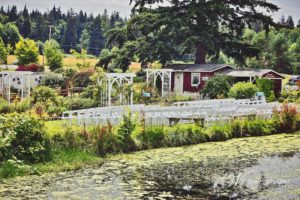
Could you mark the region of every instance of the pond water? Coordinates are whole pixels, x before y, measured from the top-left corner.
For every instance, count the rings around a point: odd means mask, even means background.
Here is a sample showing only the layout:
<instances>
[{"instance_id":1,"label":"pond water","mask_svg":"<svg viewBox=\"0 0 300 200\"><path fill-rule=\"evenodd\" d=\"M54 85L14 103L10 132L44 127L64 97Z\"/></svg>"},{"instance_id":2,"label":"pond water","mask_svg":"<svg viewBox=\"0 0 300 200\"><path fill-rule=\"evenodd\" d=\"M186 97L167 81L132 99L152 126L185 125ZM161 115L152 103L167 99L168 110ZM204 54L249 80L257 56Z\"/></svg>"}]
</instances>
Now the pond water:
<instances>
[{"instance_id":1,"label":"pond water","mask_svg":"<svg viewBox=\"0 0 300 200\"><path fill-rule=\"evenodd\" d=\"M279 152L275 154L228 157L203 156L203 159L198 159L197 155L206 151L198 146L178 149L153 150L113 157L104 162L101 166L83 169L77 171L38 176L24 177L6 181L0 182L0 199L82 199L89 199L93 200L106 199L268 199L272 200L281 199L300 199L300 151Z\"/></svg>"}]
</instances>

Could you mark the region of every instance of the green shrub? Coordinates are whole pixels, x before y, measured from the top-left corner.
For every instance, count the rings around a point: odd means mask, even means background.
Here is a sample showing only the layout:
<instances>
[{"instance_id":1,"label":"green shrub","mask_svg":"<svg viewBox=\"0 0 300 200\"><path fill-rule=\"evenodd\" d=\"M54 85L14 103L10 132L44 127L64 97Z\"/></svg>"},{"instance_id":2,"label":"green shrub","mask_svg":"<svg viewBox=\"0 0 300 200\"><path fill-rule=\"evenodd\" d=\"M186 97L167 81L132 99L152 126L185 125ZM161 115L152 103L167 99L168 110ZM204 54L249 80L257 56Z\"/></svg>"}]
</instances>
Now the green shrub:
<instances>
[{"instance_id":1,"label":"green shrub","mask_svg":"<svg viewBox=\"0 0 300 200\"><path fill-rule=\"evenodd\" d=\"M45 86L39 86L35 88L34 89L31 95L32 97L32 102L35 103L39 102L40 103L44 104L48 102L52 103L57 104L57 100L58 96L57 92L53 89L49 87Z\"/></svg>"},{"instance_id":2,"label":"green shrub","mask_svg":"<svg viewBox=\"0 0 300 200\"><path fill-rule=\"evenodd\" d=\"M72 149L80 149L91 150L92 142L88 139L90 139L90 135L85 131L83 131L78 128L69 127L65 127L63 131L63 134L59 133L55 134L51 137L51 146L55 149L53 150ZM95 149L95 147L92 147L92 149Z\"/></svg>"},{"instance_id":3,"label":"green shrub","mask_svg":"<svg viewBox=\"0 0 300 200\"><path fill-rule=\"evenodd\" d=\"M232 136L235 138L243 137L244 135L244 121L242 120L236 119L238 120L234 120L230 122L230 125Z\"/></svg>"},{"instance_id":4,"label":"green shrub","mask_svg":"<svg viewBox=\"0 0 300 200\"><path fill-rule=\"evenodd\" d=\"M229 92L231 85L231 78L225 75L217 75L208 79L201 93L205 95L208 95L209 97L214 99L222 96L223 98L227 97L227 93Z\"/></svg>"},{"instance_id":5,"label":"green shrub","mask_svg":"<svg viewBox=\"0 0 300 200\"><path fill-rule=\"evenodd\" d=\"M272 125L269 120L257 119L253 119L255 120L245 120L244 123L243 131L245 135L254 136L260 136L269 135L275 132L274 127L273 129Z\"/></svg>"},{"instance_id":6,"label":"green shrub","mask_svg":"<svg viewBox=\"0 0 300 200\"><path fill-rule=\"evenodd\" d=\"M15 157L19 160L22 160L30 163L34 163L44 161L49 159L50 152L50 148L49 141L45 135L45 128L44 124L33 118L25 115L14 115L8 117L2 118L2 122L0 128L0 132L2 133L2 137L0 137L0 161L4 161Z\"/></svg>"},{"instance_id":7,"label":"green shrub","mask_svg":"<svg viewBox=\"0 0 300 200\"><path fill-rule=\"evenodd\" d=\"M133 136L135 140L135 142L137 147L138 145L139 149L149 149L161 147L163 146L164 134L164 128L160 126L154 126L152 127L148 127L143 130L139 127L138 126L135 130L136 133L133 134ZM136 141L137 139L138 141L138 142Z\"/></svg>"},{"instance_id":8,"label":"green shrub","mask_svg":"<svg viewBox=\"0 0 300 200\"><path fill-rule=\"evenodd\" d=\"M231 87L229 91L228 96L237 99L248 99L253 97L258 91L258 89L253 83L249 82L238 82Z\"/></svg>"},{"instance_id":9,"label":"green shrub","mask_svg":"<svg viewBox=\"0 0 300 200\"><path fill-rule=\"evenodd\" d=\"M38 172L34 167L27 165L22 161L14 159L10 159L0 164L0 178L9 178L17 176L22 176L32 174L38 174Z\"/></svg>"},{"instance_id":10,"label":"green shrub","mask_svg":"<svg viewBox=\"0 0 300 200\"><path fill-rule=\"evenodd\" d=\"M59 75L49 75L45 77L44 78L42 84L45 86L47 86L54 89L59 87L62 88L66 88L66 79Z\"/></svg>"},{"instance_id":11,"label":"green shrub","mask_svg":"<svg viewBox=\"0 0 300 200\"><path fill-rule=\"evenodd\" d=\"M0 114L5 114L10 113L14 111L14 109L12 105L13 104L11 104L7 101L3 99L0 99Z\"/></svg>"},{"instance_id":12,"label":"green shrub","mask_svg":"<svg viewBox=\"0 0 300 200\"><path fill-rule=\"evenodd\" d=\"M83 109L92 108L97 106L97 104L94 100L86 98L74 97L67 97L63 103L64 103L64 107L65 107L69 110L76 110Z\"/></svg>"},{"instance_id":13,"label":"green shrub","mask_svg":"<svg viewBox=\"0 0 300 200\"><path fill-rule=\"evenodd\" d=\"M62 113L67 110L65 107L60 107L58 106L52 105L47 108L47 113L50 114L48 115L52 117L55 116L62 116Z\"/></svg>"},{"instance_id":14,"label":"green shrub","mask_svg":"<svg viewBox=\"0 0 300 200\"><path fill-rule=\"evenodd\" d=\"M15 104L15 111L19 113L22 113L27 111L31 109L31 104L30 99L24 99L19 102Z\"/></svg>"},{"instance_id":15,"label":"green shrub","mask_svg":"<svg viewBox=\"0 0 300 200\"><path fill-rule=\"evenodd\" d=\"M259 91L264 93L265 96L268 102L271 102L275 100L275 97L273 89L274 89L274 81L269 79L261 78L260 78L256 80L256 84L258 88Z\"/></svg>"},{"instance_id":16,"label":"green shrub","mask_svg":"<svg viewBox=\"0 0 300 200\"><path fill-rule=\"evenodd\" d=\"M134 143L132 139L131 135L134 130L136 125L134 123L132 117L131 112L128 112L128 114L123 114L123 120L120 126L117 131L117 140L119 151L124 152L128 152L132 150L134 150Z\"/></svg>"},{"instance_id":17,"label":"green shrub","mask_svg":"<svg viewBox=\"0 0 300 200\"><path fill-rule=\"evenodd\" d=\"M226 141L228 139L232 138L232 136L230 128L228 126L220 125L213 125L207 129L207 131L210 136L211 141Z\"/></svg>"},{"instance_id":18,"label":"green shrub","mask_svg":"<svg viewBox=\"0 0 300 200\"><path fill-rule=\"evenodd\" d=\"M49 66L50 70L54 71L55 69L62 68L63 64L63 53L61 49L60 50L60 45L54 40L48 40L45 44L44 49L47 62L47 63Z\"/></svg>"},{"instance_id":19,"label":"green shrub","mask_svg":"<svg viewBox=\"0 0 300 200\"><path fill-rule=\"evenodd\" d=\"M166 146L178 146L183 145L196 144L201 142L205 142L209 140L209 136L204 132L202 128L195 126L197 125L192 125L188 124L190 125L177 125L173 127L166 128L164 132L165 136L165 138L164 142Z\"/></svg>"}]
</instances>

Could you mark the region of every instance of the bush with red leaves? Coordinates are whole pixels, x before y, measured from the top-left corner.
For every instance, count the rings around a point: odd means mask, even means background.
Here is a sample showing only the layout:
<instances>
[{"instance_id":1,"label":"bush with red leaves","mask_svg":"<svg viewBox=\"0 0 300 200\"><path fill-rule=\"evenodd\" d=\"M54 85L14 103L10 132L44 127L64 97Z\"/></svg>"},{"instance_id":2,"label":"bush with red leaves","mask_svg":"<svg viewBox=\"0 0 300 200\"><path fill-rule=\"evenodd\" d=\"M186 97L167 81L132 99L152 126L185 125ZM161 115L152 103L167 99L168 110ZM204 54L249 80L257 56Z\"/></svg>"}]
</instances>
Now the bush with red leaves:
<instances>
[{"instance_id":1,"label":"bush with red leaves","mask_svg":"<svg viewBox=\"0 0 300 200\"><path fill-rule=\"evenodd\" d=\"M22 66L24 65L21 66L17 66L19 67L15 70L18 71L25 71L38 72L38 71L40 67L38 64L31 64L30 65Z\"/></svg>"},{"instance_id":2,"label":"bush with red leaves","mask_svg":"<svg viewBox=\"0 0 300 200\"><path fill-rule=\"evenodd\" d=\"M278 109L274 108L273 111L273 119L274 119L278 122L280 127L279 127L281 132L293 132L296 130L297 126L297 116L298 114L297 109L295 106L287 104L282 104L282 106Z\"/></svg>"}]
</instances>

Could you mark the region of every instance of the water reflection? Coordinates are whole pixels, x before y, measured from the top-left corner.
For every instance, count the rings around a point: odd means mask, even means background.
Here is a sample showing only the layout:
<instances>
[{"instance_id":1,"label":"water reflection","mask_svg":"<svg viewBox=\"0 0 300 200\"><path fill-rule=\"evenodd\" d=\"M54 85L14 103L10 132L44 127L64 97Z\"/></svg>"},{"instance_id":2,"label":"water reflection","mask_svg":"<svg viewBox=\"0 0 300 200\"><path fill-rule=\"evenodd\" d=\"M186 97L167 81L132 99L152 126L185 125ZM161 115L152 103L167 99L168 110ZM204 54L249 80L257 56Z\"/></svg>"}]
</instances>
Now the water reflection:
<instances>
[{"instance_id":1,"label":"water reflection","mask_svg":"<svg viewBox=\"0 0 300 200\"><path fill-rule=\"evenodd\" d=\"M300 195L299 191L300 185L300 152L289 152L283 154L271 156L266 156L256 159L236 159L227 161L210 158L205 162L190 161L177 163L155 163L151 165L144 165L138 166L124 160L113 160L108 162L96 169L87 169L74 172L61 173L56 175L37 177L24 181L19 181L6 183L5 187L0 186L0 197L5 197L5 199L15 199L19 198L30 199L114 199L273 199L299 199Z\"/></svg>"}]
</instances>

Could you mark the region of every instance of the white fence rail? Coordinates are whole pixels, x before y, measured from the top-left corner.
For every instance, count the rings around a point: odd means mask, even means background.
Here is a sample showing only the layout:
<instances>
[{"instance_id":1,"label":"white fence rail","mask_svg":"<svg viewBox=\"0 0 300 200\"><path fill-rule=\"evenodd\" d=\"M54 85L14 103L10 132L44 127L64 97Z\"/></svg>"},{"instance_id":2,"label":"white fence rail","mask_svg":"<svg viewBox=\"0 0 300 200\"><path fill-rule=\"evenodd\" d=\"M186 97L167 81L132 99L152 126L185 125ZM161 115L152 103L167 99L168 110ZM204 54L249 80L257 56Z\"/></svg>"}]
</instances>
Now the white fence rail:
<instances>
[{"instance_id":1,"label":"white fence rail","mask_svg":"<svg viewBox=\"0 0 300 200\"><path fill-rule=\"evenodd\" d=\"M223 121L227 121L235 117L249 115L259 115L267 118L271 117L273 108L279 104L275 103L267 103L263 101L239 100L229 99L224 100L209 100L185 102L178 102L171 106L166 107L156 106L135 105L129 106L103 107L79 110L64 112L62 118L64 120L68 120L66 121L71 124L102 125L107 124L108 119L114 125L119 124L122 120L122 115L127 112L130 111L133 117L137 117L140 119L143 114L145 118L146 124L159 125L165 125L169 124L169 118L204 118L206 122ZM181 123L191 122L191 120L181 120Z\"/></svg>"}]
</instances>

